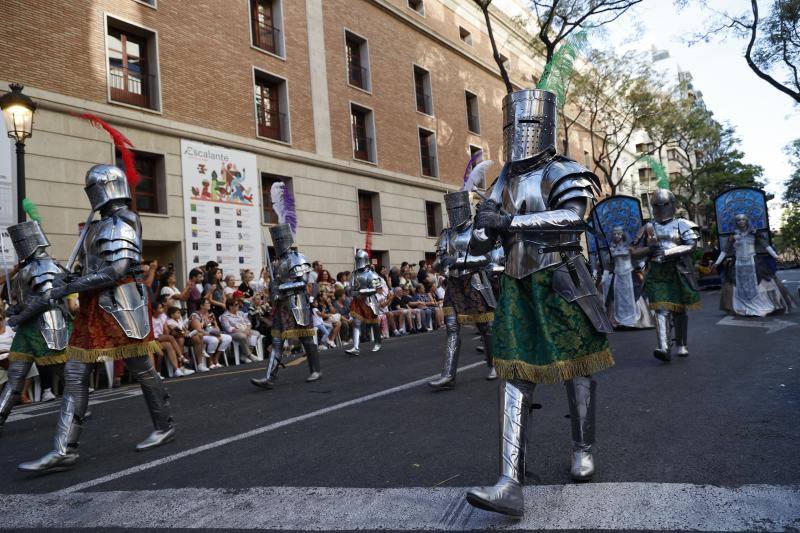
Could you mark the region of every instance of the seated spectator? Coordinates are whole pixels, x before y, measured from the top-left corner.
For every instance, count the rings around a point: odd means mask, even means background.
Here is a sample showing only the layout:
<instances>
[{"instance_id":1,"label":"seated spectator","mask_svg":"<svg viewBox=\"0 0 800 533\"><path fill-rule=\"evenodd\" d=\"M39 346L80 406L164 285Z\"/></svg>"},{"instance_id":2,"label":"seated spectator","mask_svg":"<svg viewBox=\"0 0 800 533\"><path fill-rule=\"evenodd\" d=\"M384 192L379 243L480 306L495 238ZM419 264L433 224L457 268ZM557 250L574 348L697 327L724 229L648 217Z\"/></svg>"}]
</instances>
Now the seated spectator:
<instances>
[{"instance_id":1,"label":"seated spectator","mask_svg":"<svg viewBox=\"0 0 800 533\"><path fill-rule=\"evenodd\" d=\"M268 345L271 341L272 317L272 307L266 297L261 293L255 293L251 301L251 304L248 315L250 319L252 328L259 332L263 336L267 337Z\"/></svg>"},{"instance_id":2,"label":"seated spectator","mask_svg":"<svg viewBox=\"0 0 800 533\"><path fill-rule=\"evenodd\" d=\"M378 274L385 283L387 288L392 288L391 281L389 274L389 271L385 265L381 265L378 270ZM387 297L388 295L388 289L387 291Z\"/></svg>"},{"instance_id":3,"label":"seated spectator","mask_svg":"<svg viewBox=\"0 0 800 533\"><path fill-rule=\"evenodd\" d=\"M331 306L333 309L340 317L341 328L340 337L344 342L348 342L351 338L352 325L352 321L349 310L350 306L350 298L347 297L346 292L344 288L336 288L334 294L335 300L331 302Z\"/></svg>"},{"instance_id":4,"label":"seated spectator","mask_svg":"<svg viewBox=\"0 0 800 533\"><path fill-rule=\"evenodd\" d=\"M416 277L418 283L421 284L425 282L429 272L428 270L428 266L425 260L420 260L418 264L418 271Z\"/></svg>"},{"instance_id":5,"label":"seated spectator","mask_svg":"<svg viewBox=\"0 0 800 533\"><path fill-rule=\"evenodd\" d=\"M349 276L349 272L344 271L337 273L336 277L336 281L334 285L334 291L337 289L346 289ZM335 294L334 297L335 299Z\"/></svg>"},{"instance_id":6,"label":"seated spectator","mask_svg":"<svg viewBox=\"0 0 800 533\"><path fill-rule=\"evenodd\" d=\"M340 334L342 327L341 316L333 307L330 299L326 294L317 299L319 312L324 322L331 330L329 336L328 345L332 348L336 348L335 340Z\"/></svg>"},{"instance_id":7,"label":"seated spectator","mask_svg":"<svg viewBox=\"0 0 800 533\"><path fill-rule=\"evenodd\" d=\"M331 348L336 348L335 344L330 338L333 329L326 323L320 308L321 299L317 298L311 305L312 319L313 326L315 327L319 336L319 349L324 350Z\"/></svg>"},{"instance_id":8,"label":"seated spectator","mask_svg":"<svg viewBox=\"0 0 800 533\"><path fill-rule=\"evenodd\" d=\"M190 315L194 313L199 309L202 299L202 295L203 285L202 287L203 272L198 269L192 269L189 273L189 290L186 301L187 315Z\"/></svg>"},{"instance_id":9,"label":"seated spectator","mask_svg":"<svg viewBox=\"0 0 800 533\"><path fill-rule=\"evenodd\" d=\"M392 267L389 271L389 280L388 284L390 288L394 289L400 286L400 270L396 267Z\"/></svg>"},{"instance_id":10,"label":"seated spectator","mask_svg":"<svg viewBox=\"0 0 800 533\"><path fill-rule=\"evenodd\" d=\"M435 313L434 309L435 303L425 289L424 285L421 283L417 285L415 293L412 297L412 301L421 312L421 327L429 331L433 331L433 321Z\"/></svg>"},{"instance_id":11,"label":"seated spectator","mask_svg":"<svg viewBox=\"0 0 800 533\"><path fill-rule=\"evenodd\" d=\"M190 328L202 335L202 337L205 347L204 353L210 354L208 364L204 362L196 368L201 372L205 372L211 369L219 368L222 366L219 362L220 355L232 344L232 337L221 331L215 316L211 311L211 303L207 300L202 302L201 308L190 316Z\"/></svg>"},{"instance_id":12,"label":"seated spectator","mask_svg":"<svg viewBox=\"0 0 800 533\"><path fill-rule=\"evenodd\" d=\"M321 270L317 282L317 297L324 295L328 297L329 299L333 298L334 292L334 282L327 270Z\"/></svg>"},{"instance_id":13,"label":"seated spectator","mask_svg":"<svg viewBox=\"0 0 800 533\"><path fill-rule=\"evenodd\" d=\"M193 334L189 331L187 320L182 317L180 309L175 307L167 308L167 319L165 328L170 335L175 338L179 346L178 357L181 362L188 362L184 355L185 344L188 339L192 348L195 368L198 368L200 364L205 362L205 360L208 356L204 352L204 346L201 337Z\"/></svg>"},{"instance_id":14,"label":"seated spectator","mask_svg":"<svg viewBox=\"0 0 800 533\"><path fill-rule=\"evenodd\" d=\"M232 275L226 275L224 278L224 285L223 292L226 299L230 298L237 289L235 281L235 277Z\"/></svg>"},{"instance_id":15,"label":"seated spectator","mask_svg":"<svg viewBox=\"0 0 800 533\"><path fill-rule=\"evenodd\" d=\"M242 292L244 296L245 301L249 301L255 294L255 290L253 286L254 282L254 276L253 272L249 269L242 270L242 281L238 287L238 290Z\"/></svg>"},{"instance_id":16,"label":"seated spectator","mask_svg":"<svg viewBox=\"0 0 800 533\"><path fill-rule=\"evenodd\" d=\"M231 299L226 304L226 311L220 318L220 322L223 331L231 336L233 340L239 347L240 360L245 363L252 363L252 357L249 341L251 333L251 328L249 319L239 309L239 305L235 300Z\"/></svg>"},{"instance_id":17,"label":"seated spectator","mask_svg":"<svg viewBox=\"0 0 800 533\"><path fill-rule=\"evenodd\" d=\"M168 360L174 369L174 375L180 377L193 374L192 370L184 367L184 363L189 363L183 356L183 352L177 340L167 331L166 324L169 318L164 310L164 304L161 302L157 302L152 321L154 338L159 342ZM156 354L153 362L156 369L160 367L162 355Z\"/></svg>"},{"instance_id":18,"label":"seated spectator","mask_svg":"<svg viewBox=\"0 0 800 533\"><path fill-rule=\"evenodd\" d=\"M191 279L182 290L177 288L176 284L177 280L174 272L169 271L161 277L159 294L169 296L166 304L166 308L177 307L183 312L185 312L185 302L188 298L192 285Z\"/></svg>"},{"instance_id":19,"label":"seated spectator","mask_svg":"<svg viewBox=\"0 0 800 533\"><path fill-rule=\"evenodd\" d=\"M393 335L405 335L409 332L413 332L413 325L411 316L411 312L407 304L403 302L404 294L404 289L401 287L397 287L387 296L387 310L388 308L387 318L389 322L389 326Z\"/></svg>"},{"instance_id":20,"label":"seated spectator","mask_svg":"<svg viewBox=\"0 0 800 533\"><path fill-rule=\"evenodd\" d=\"M440 328L444 327L443 297L443 293L440 299L437 290L439 289L432 284L428 285L426 285L431 302L433 302L434 315L436 323L436 328Z\"/></svg>"}]
</instances>

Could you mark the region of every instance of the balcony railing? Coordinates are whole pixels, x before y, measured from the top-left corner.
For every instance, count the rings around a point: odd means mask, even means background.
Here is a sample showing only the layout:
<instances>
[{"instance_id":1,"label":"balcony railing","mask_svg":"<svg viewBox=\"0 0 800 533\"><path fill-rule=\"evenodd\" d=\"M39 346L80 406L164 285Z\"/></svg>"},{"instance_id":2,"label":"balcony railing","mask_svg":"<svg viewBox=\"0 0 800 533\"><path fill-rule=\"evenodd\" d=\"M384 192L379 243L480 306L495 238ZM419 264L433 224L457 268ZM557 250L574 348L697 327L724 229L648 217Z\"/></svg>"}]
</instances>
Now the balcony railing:
<instances>
[{"instance_id":1,"label":"balcony railing","mask_svg":"<svg viewBox=\"0 0 800 533\"><path fill-rule=\"evenodd\" d=\"M281 141L288 142L288 133L287 114L276 111L264 111L258 108L258 132L259 136Z\"/></svg>"},{"instance_id":2,"label":"balcony railing","mask_svg":"<svg viewBox=\"0 0 800 533\"><path fill-rule=\"evenodd\" d=\"M253 39L253 45L267 51L275 54L279 53L280 33L280 29L265 24L257 23L254 24Z\"/></svg>"},{"instance_id":3,"label":"balcony railing","mask_svg":"<svg viewBox=\"0 0 800 533\"><path fill-rule=\"evenodd\" d=\"M468 114L468 128L470 132L476 133L480 133L480 127L479 116L476 114Z\"/></svg>"},{"instance_id":4,"label":"balcony railing","mask_svg":"<svg viewBox=\"0 0 800 533\"><path fill-rule=\"evenodd\" d=\"M435 156L421 154L422 174L426 176L436 177L436 160Z\"/></svg>"},{"instance_id":5,"label":"balcony railing","mask_svg":"<svg viewBox=\"0 0 800 533\"><path fill-rule=\"evenodd\" d=\"M352 85L366 90L368 86L369 73L367 69L359 65L350 63L348 66L348 73L349 83Z\"/></svg>"},{"instance_id":6,"label":"balcony railing","mask_svg":"<svg viewBox=\"0 0 800 533\"><path fill-rule=\"evenodd\" d=\"M418 111L425 114L432 115L432 101L431 96L420 92L416 92L416 103Z\"/></svg>"},{"instance_id":7,"label":"balcony railing","mask_svg":"<svg viewBox=\"0 0 800 533\"><path fill-rule=\"evenodd\" d=\"M132 71L116 67L111 67L109 71L109 79L111 98L114 101L147 108L151 108L151 87L155 82L155 76Z\"/></svg>"},{"instance_id":8,"label":"balcony railing","mask_svg":"<svg viewBox=\"0 0 800 533\"><path fill-rule=\"evenodd\" d=\"M370 137L358 135L354 135L353 139L354 143L354 158L360 160L373 162L372 151L373 143L373 139Z\"/></svg>"}]
</instances>

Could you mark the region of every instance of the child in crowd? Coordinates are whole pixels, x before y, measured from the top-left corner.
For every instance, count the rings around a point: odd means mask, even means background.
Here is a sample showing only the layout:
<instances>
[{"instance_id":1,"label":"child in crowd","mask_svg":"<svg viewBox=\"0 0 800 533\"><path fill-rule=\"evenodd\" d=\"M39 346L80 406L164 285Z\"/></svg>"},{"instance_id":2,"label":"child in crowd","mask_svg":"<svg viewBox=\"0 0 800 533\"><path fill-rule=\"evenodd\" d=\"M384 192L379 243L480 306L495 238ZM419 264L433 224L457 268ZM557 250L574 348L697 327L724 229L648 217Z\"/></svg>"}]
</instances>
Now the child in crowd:
<instances>
[{"instance_id":1,"label":"child in crowd","mask_svg":"<svg viewBox=\"0 0 800 533\"><path fill-rule=\"evenodd\" d=\"M182 347L172 335L165 331L166 326L168 319L167 315L164 311L164 305L160 300L156 305L152 321L153 325L153 333L155 338L159 343L168 360L175 370L175 376L180 377L193 374L193 370L184 367L184 362L189 362L181 355L183 354ZM153 362L156 369L160 367L162 355L157 354Z\"/></svg>"},{"instance_id":2,"label":"child in crowd","mask_svg":"<svg viewBox=\"0 0 800 533\"><path fill-rule=\"evenodd\" d=\"M179 348L179 353L184 360L183 356L186 339L188 339L191 344L193 350L195 367L199 368L201 364L205 364L205 360L208 356L205 352L202 336L198 335L194 332L188 331L188 326L187 322L182 316L180 308L176 307L170 307L167 311L167 319L165 327L168 331L176 340Z\"/></svg>"}]
</instances>

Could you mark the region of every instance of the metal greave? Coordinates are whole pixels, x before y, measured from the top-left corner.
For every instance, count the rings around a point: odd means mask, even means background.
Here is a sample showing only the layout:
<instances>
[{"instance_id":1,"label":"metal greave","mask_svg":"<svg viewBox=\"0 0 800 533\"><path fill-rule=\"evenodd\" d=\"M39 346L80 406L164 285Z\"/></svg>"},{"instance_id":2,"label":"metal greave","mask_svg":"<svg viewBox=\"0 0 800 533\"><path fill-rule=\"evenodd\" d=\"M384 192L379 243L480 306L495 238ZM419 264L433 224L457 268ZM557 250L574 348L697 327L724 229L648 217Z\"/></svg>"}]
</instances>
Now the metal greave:
<instances>
[{"instance_id":1,"label":"metal greave","mask_svg":"<svg viewBox=\"0 0 800 533\"><path fill-rule=\"evenodd\" d=\"M657 349L667 353L669 352L669 329L670 311L662 310L656 310L656 324L657 341L658 345Z\"/></svg>"},{"instance_id":2,"label":"metal greave","mask_svg":"<svg viewBox=\"0 0 800 533\"><path fill-rule=\"evenodd\" d=\"M167 431L172 427L173 423L169 401L170 397L161 378L154 369L148 357L142 356L125 359L126 365L140 385L145 400L155 429L159 431Z\"/></svg>"},{"instance_id":3,"label":"metal greave","mask_svg":"<svg viewBox=\"0 0 800 533\"><path fill-rule=\"evenodd\" d=\"M595 439L595 413L596 381L588 377L576 377L565 382L569 408L572 431L573 451L591 452Z\"/></svg>"},{"instance_id":4,"label":"metal greave","mask_svg":"<svg viewBox=\"0 0 800 533\"><path fill-rule=\"evenodd\" d=\"M518 380L504 381L500 391L500 475L505 476L520 484L524 483L525 467L525 455L527 436L527 422L532 403L532 399L535 383Z\"/></svg>"},{"instance_id":5,"label":"metal greave","mask_svg":"<svg viewBox=\"0 0 800 533\"><path fill-rule=\"evenodd\" d=\"M482 338L484 348L485 360L488 368L493 368L493 354L492 350L493 338L493 322L488 322L486 323L481 323L477 324L477 328Z\"/></svg>"},{"instance_id":6,"label":"metal greave","mask_svg":"<svg viewBox=\"0 0 800 533\"><path fill-rule=\"evenodd\" d=\"M32 362L26 361L11 361L7 370L7 382L4 388L0 394L0 433L2 433L2 428L12 409L18 402L24 385L25 379L32 365Z\"/></svg>"},{"instance_id":7,"label":"metal greave","mask_svg":"<svg viewBox=\"0 0 800 533\"><path fill-rule=\"evenodd\" d=\"M375 345L380 346L382 341L381 335L381 331L380 322L377 323L372 325L373 335L373 341Z\"/></svg>"},{"instance_id":8,"label":"metal greave","mask_svg":"<svg viewBox=\"0 0 800 533\"><path fill-rule=\"evenodd\" d=\"M266 369L266 379L269 380L273 379L277 373L280 359L283 347L283 339L279 336L272 338L271 348Z\"/></svg>"},{"instance_id":9,"label":"metal greave","mask_svg":"<svg viewBox=\"0 0 800 533\"><path fill-rule=\"evenodd\" d=\"M445 316L446 344L446 348L443 360L443 364L441 377L454 380L456 376L461 344L460 335L460 328L455 315Z\"/></svg>"},{"instance_id":10,"label":"metal greave","mask_svg":"<svg viewBox=\"0 0 800 533\"><path fill-rule=\"evenodd\" d=\"M89 386L89 376L92 368L91 364L70 360L64 366L64 392L60 411L56 426L56 433L54 441L54 451L60 455L66 455L77 451L84 418L88 404Z\"/></svg>"},{"instance_id":11,"label":"metal greave","mask_svg":"<svg viewBox=\"0 0 800 533\"><path fill-rule=\"evenodd\" d=\"M680 347L687 347L688 333L688 314L684 311L682 312L676 312L673 314L675 325L675 334L676 344Z\"/></svg>"},{"instance_id":12,"label":"metal greave","mask_svg":"<svg viewBox=\"0 0 800 533\"><path fill-rule=\"evenodd\" d=\"M361 325L361 321L358 319L353 319L353 329L352 333L353 345L353 350L358 351L360 345Z\"/></svg>"},{"instance_id":13,"label":"metal greave","mask_svg":"<svg viewBox=\"0 0 800 533\"><path fill-rule=\"evenodd\" d=\"M300 341L305 351L309 368L311 373L320 371L320 363L318 347L313 341L312 337L301 337Z\"/></svg>"}]
</instances>

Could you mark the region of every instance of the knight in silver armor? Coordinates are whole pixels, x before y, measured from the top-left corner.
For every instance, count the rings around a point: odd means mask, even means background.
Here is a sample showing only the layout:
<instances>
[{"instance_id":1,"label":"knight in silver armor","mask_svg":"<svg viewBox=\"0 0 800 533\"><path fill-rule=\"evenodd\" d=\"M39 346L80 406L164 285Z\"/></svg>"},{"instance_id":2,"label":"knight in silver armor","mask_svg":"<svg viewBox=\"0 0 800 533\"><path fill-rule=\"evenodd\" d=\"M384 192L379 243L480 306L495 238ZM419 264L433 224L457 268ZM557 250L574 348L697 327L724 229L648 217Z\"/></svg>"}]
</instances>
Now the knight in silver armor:
<instances>
[{"instance_id":1,"label":"knight in silver armor","mask_svg":"<svg viewBox=\"0 0 800 533\"><path fill-rule=\"evenodd\" d=\"M590 480L594 472L593 448L596 382L590 376L614 364L606 336L612 328L580 250L579 240L586 226L584 220L600 182L595 175L571 159L555 155L556 95L548 91L533 89L513 92L505 97L503 103L505 165L491 192L490 198L478 205L470 246L470 254L485 254L499 241L505 250L505 265L494 322L493 362L499 377L505 380L500 390L500 478L494 486L471 489L467 494L467 501L476 507L513 516L522 516L524 511L522 486L525 470L526 431L535 383L564 383L570 408L573 440L571 474L578 481Z\"/></svg>"},{"instance_id":2,"label":"knight in silver armor","mask_svg":"<svg viewBox=\"0 0 800 533\"><path fill-rule=\"evenodd\" d=\"M460 328L462 324L475 324L481 336L488 369L487 379L492 380L497 377L492 360L492 327L496 302L490 279L491 271L495 264L502 262L502 249L499 245L485 254L474 255L469 248L472 231L472 216L468 190L444 194L450 227L443 229L436 246L436 259L433 265L434 271L442 272L447 279L443 308L446 334L446 343L441 377L428 383L436 390L454 389L460 351Z\"/></svg>"},{"instance_id":3,"label":"knight in silver armor","mask_svg":"<svg viewBox=\"0 0 800 533\"><path fill-rule=\"evenodd\" d=\"M345 352L356 357L360 354L360 338L363 326L367 326L372 330L373 342L372 352L378 352L381 348L381 341L380 318L381 311L377 293L381 285L380 277L374 270L370 261L369 253L365 250L359 248L354 255L354 269L348 287L351 299L350 310L350 315L353 321L353 346Z\"/></svg>"},{"instance_id":4,"label":"knight in silver armor","mask_svg":"<svg viewBox=\"0 0 800 533\"><path fill-rule=\"evenodd\" d=\"M322 377L317 344L314 341L316 330L313 325L309 300L307 291L308 275L312 270L311 265L304 255L291 246L294 242L291 227L287 224L280 224L270 228L270 233L276 254L276 267L270 288L270 292L273 303L273 319L272 344L265 374L263 378L251 378L251 384L266 389L272 389L280 366L283 344L286 339L299 339L306 354L309 370L308 382L314 382Z\"/></svg>"},{"instance_id":5,"label":"knight in silver armor","mask_svg":"<svg viewBox=\"0 0 800 533\"><path fill-rule=\"evenodd\" d=\"M62 364L67 360L65 351L71 328L71 317L60 301L54 301L45 311L17 324L9 355L8 381L0 396L0 436L3 431L3 426L13 407L18 402L26 378L34 363L41 369L45 366ZM13 279L13 297L17 303L8 315L18 314L31 298L45 294L55 286L63 282L67 272L59 263L48 255L46 248L50 245L38 221L26 221L7 228L20 263Z\"/></svg>"},{"instance_id":6,"label":"knight in silver armor","mask_svg":"<svg viewBox=\"0 0 800 533\"><path fill-rule=\"evenodd\" d=\"M648 299L650 308L656 312L657 346L653 353L657 359L667 362L671 360L671 351L670 327L674 323L674 338L677 356L685 357L689 355L687 343L688 337L688 321L687 310L700 308L699 288L691 255L695 248L699 236L696 225L689 220L676 217L676 200L673 193L665 189L660 189L652 195L653 220L644 225L641 240L646 238L647 246L634 253L638 256L645 256L649 258L649 264L644 286L644 293Z\"/></svg>"},{"instance_id":7,"label":"knight in silver armor","mask_svg":"<svg viewBox=\"0 0 800 533\"><path fill-rule=\"evenodd\" d=\"M729 237L727 245L713 265L718 268L728 257L728 263L725 272L725 280L720 303L720 308L731 314L746 316L766 316L771 313L788 311L793 303L790 295L780 281L757 253L756 244L760 245L769 255L777 260L778 256L767 237L751 228L748 216L744 214L735 214L736 228L734 234Z\"/></svg>"},{"instance_id":8,"label":"knight in silver armor","mask_svg":"<svg viewBox=\"0 0 800 533\"><path fill-rule=\"evenodd\" d=\"M602 278L606 304L610 320L615 327L623 326L629 328L653 328L653 317L644 298L641 293L640 273L638 267L639 261L635 261L632 257L630 240L624 229L620 226L612 228L612 235L609 244L610 272Z\"/></svg>"},{"instance_id":9,"label":"knight in silver armor","mask_svg":"<svg viewBox=\"0 0 800 533\"><path fill-rule=\"evenodd\" d=\"M90 201L93 215L99 212L101 218L86 227L76 248L80 253L81 273L52 288L44 295L31 298L24 313L37 312L53 301L74 293L79 293L80 306L67 347L67 361L64 371L65 390L57 425L54 450L37 460L21 464L19 468L24 471L39 472L60 470L74 466L78 458L78 446L88 401L88 380L92 365L102 357L122 360L139 383L154 426L154 431L136 447L137 451L147 450L172 441L175 435L168 394L160 377L152 365L149 356L161 350L153 336L148 298L144 286L139 279L142 247L141 226L138 215L130 209L131 193L125 173L119 168L109 165L95 165L86 173L85 190Z\"/></svg>"}]
</instances>

